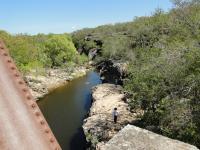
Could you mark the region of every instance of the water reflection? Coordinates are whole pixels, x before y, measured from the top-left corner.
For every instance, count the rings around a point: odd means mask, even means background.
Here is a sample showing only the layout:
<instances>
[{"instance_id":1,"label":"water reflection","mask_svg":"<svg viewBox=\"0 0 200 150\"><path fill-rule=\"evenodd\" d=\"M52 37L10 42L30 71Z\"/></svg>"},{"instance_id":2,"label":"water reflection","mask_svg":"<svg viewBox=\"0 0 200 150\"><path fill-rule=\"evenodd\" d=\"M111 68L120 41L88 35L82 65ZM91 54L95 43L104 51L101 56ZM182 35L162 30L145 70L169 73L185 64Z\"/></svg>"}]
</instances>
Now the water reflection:
<instances>
[{"instance_id":1,"label":"water reflection","mask_svg":"<svg viewBox=\"0 0 200 150\"><path fill-rule=\"evenodd\" d=\"M93 72L89 72L86 76L80 78L73 81L69 83L65 86L57 89L55 91L48 95L38 102L39 106L50 126L55 135L63 150L84 150L86 145L85 137L83 133L82 127L82 122L88 111L91 105L91 88L97 84L101 83L100 79L97 73Z\"/></svg>"}]
</instances>

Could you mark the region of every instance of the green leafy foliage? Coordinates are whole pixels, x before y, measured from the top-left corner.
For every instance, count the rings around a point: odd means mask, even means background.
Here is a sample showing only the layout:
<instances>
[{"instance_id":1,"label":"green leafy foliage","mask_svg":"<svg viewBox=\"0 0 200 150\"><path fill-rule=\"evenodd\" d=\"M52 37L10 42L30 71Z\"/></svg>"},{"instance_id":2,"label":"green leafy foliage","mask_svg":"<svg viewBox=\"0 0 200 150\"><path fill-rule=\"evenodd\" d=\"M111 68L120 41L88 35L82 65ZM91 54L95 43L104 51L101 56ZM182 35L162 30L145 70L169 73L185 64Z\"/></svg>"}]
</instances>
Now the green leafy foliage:
<instances>
[{"instance_id":1,"label":"green leafy foliage","mask_svg":"<svg viewBox=\"0 0 200 150\"><path fill-rule=\"evenodd\" d=\"M71 35L65 34L50 34L48 35L40 34L33 36L23 34L15 35L11 35L8 33L4 31L0 31L0 39L2 39L3 40L10 51L11 56L13 57L18 67L22 72L23 73L27 73L31 71L29 70L35 70L37 71L46 69L44 68L57 67L73 67L80 64L84 64L88 60L84 57L86 56L81 56L78 54L70 36Z\"/></svg>"},{"instance_id":2,"label":"green leafy foliage","mask_svg":"<svg viewBox=\"0 0 200 150\"><path fill-rule=\"evenodd\" d=\"M98 60L112 59L116 61L129 61L128 74L124 87L132 95L132 99L129 103L133 110L139 108L144 110L144 114L141 118L143 127L156 126L161 134L174 138L196 145L200 148L200 61L200 0L173 0L175 8L166 13L159 9L156 10L152 16L135 18L132 22L101 26L93 29L85 29L73 33L73 40L76 44L77 48L83 47L88 41L93 42L99 40L103 43L100 48L102 49L101 56L98 57ZM85 37L91 37L86 41ZM97 47L97 44L92 47Z\"/></svg>"},{"instance_id":3,"label":"green leafy foliage","mask_svg":"<svg viewBox=\"0 0 200 150\"><path fill-rule=\"evenodd\" d=\"M71 40L71 38L66 35L49 35L49 37L45 43L44 42L45 48L45 52L47 56L50 60L51 64L52 62L51 66L60 66L65 63L69 62L74 61L75 57L76 57L76 53L77 53L75 48Z\"/></svg>"}]
</instances>

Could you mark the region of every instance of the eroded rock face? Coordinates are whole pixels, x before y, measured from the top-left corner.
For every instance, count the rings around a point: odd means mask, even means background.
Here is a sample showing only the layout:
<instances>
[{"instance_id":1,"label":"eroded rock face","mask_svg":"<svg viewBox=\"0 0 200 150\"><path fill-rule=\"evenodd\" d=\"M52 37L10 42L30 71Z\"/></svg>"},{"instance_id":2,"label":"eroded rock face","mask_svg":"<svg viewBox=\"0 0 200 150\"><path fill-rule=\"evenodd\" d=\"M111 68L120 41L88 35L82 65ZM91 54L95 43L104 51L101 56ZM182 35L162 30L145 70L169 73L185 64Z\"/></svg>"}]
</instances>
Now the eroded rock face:
<instances>
[{"instance_id":1,"label":"eroded rock face","mask_svg":"<svg viewBox=\"0 0 200 150\"><path fill-rule=\"evenodd\" d=\"M94 48L92 49L90 49L88 54L89 60L93 60L98 54L101 50L102 49Z\"/></svg>"},{"instance_id":2,"label":"eroded rock face","mask_svg":"<svg viewBox=\"0 0 200 150\"><path fill-rule=\"evenodd\" d=\"M97 147L103 143L108 141L110 139L122 128L129 123L130 123L135 120L135 118L136 114L134 114L130 113L128 104L123 100L125 100L125 96L124 94L121 86L116 86L112 84L102 84L97 86L92 89L93 104L90 110L90 113L88 118L84 120L84 123L83 128L88 142L91 142L94 149L97 145ZM112 116L112 112L115 107L117 107L119 113L118 122L114 124Z\"/></svg>"},{"instance_id":3,"label":"eroded rock face","mask_svg":"<svg viewBox=\"0 0 200 150\"><path fill-rule=\"evenodd\" d=\"M194 146L190 145L183 142L171 139L154 133L131 125L128 125L124 128L117 134L108 142L105 145L99 146L99 150L197 150L199 149Z\"/></svg>"},{"instance_id":4,"label":"eroded rock face","mask_svg":"<svg viewBox=\"0 0 200 150\"><path fill-rule=\"evenodd\" d=\"M104 61L96 65L97 69L100 71L100 75L103 82L104 83L111 83L118 84L122 85L123 83L123 79L126 77L127 73L128 63L124 63L114 62L111 60L107 60L105 61Z\"/></svg>"}]
</instances>

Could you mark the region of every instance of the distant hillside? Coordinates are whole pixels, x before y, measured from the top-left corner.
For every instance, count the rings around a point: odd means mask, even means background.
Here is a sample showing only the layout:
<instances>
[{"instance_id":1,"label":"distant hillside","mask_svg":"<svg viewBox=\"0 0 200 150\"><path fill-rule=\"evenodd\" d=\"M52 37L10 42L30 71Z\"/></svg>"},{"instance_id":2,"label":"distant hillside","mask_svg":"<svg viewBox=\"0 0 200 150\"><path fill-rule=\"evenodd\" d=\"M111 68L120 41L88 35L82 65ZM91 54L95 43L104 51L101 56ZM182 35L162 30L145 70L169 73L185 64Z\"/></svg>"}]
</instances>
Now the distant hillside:
<instances>
[{"instance_id":1,"label":"distant hillside","mask_svg":"<svg viewBox=\"0 0 200 150\"><path fill-rule=\"evenodd\" d=\"M178 139L196 145L200 148L200 62L200 0L174 0L175 8L166 13L159 9L155 11L153 15L149 17L142 17L136 18L131 22L100 26L96 28L90 28L77 31L72 34L72 38L76 48L83 53L88 54L95 49L98 49L98 54L94 61L112 60L122 62L129 61L128 77L124 83L124 87L132 96L130 103L132 107L133 111L139 108L144 110L145 114L141 118L142 120L140 125L147 128L151 126L155 129L155 131L167 136Z\"/></svg>"}]
</instances>

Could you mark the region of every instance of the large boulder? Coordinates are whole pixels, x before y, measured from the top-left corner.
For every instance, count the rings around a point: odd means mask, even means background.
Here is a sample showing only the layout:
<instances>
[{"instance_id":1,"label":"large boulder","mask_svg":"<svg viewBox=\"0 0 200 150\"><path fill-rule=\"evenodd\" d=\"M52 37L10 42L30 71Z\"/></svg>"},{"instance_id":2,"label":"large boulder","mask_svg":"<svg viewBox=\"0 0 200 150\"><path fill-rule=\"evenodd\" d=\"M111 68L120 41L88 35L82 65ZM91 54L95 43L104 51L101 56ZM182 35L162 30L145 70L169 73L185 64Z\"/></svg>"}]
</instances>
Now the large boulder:
<instances>
[{"instance_id":1,"label":"large boulder","mask_svg":"<svg viewBox=\"0 0 200 150\"><path fill-rule=\"evenodd\" d=\"M161 135L156 134L147 130L139 128L135 126L129 125L128 125L124 128L109 141L104 145L99 146L98 149L101 150L198 150L198 148L194 146L190 145L180 141L175 140L165 137Z\"/></svg>"}]
</instances>

